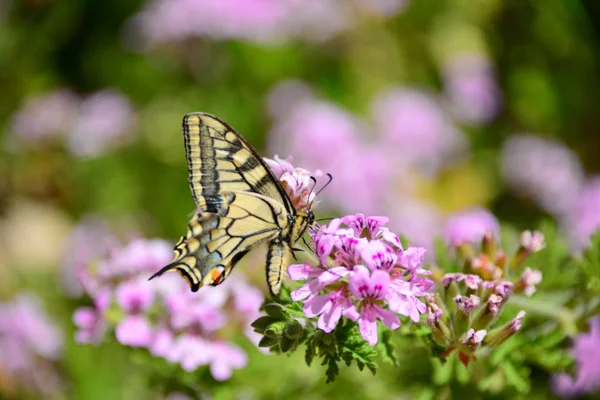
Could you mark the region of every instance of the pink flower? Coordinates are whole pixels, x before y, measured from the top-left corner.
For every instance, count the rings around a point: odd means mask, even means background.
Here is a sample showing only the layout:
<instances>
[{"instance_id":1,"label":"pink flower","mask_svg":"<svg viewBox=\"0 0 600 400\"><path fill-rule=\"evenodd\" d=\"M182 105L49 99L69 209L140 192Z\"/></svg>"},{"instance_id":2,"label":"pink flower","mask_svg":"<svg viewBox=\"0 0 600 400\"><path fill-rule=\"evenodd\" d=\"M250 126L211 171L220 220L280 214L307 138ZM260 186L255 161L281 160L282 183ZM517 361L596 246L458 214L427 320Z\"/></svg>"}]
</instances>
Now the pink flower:
<instances>
[{"instance_id":1,"label":"pink flower","mask_svg":"<svg viewBox=\"0 0 600 400\"><path fill-rule=\"evenodd\" d=\"M541 271L537 270L532 270L530 267L526 267L516 287L521 291L527 296L531 296L536 290L536 285L542 282L542 275Z\"/></svg>"},{"instance_id":2,"label":"pink flower","mask_svg":"<svg viewBox=\"0 0 600 400\"><path fill-rule=\"evenodd\" d=\"M595 176L587 180L581 189L575 196L572 207L568 211L563 223L567 231L573 251L579 252L590 246L590 237L600 229L600 209L598 205L600 202L600 176Z\"/></svg>"},{"instance_id":3,"label":"pink flower","mask_svg":"<svg viewBox=\"0 0 600 400\"><path fill-rule=\"evenodd\" d=\"M104 315L105 310L109 307L111 300L111 295L109 291L103 290L94 300L94 307L80 307L75 310L72 318L74 323L78 329L75 334L75 340L80 344L84 344L88 343L97 345L103 340L107 325Z\"/></svg>"},{"instance_id":4,"label":"pink flower","mask_svg":"<svg viewBox=\"0 0 600 400\"><path fill-rule=\"evenodd\" d=\"M376 322L378 318L389 328L394 330L400 327L400 321L397 315L391 311L384 309L376 303L386 299L389 289L390 278L389 273L380 270L376 270L369 274L369 270L365 266L357 265L351 275L349 283L349 287L351 292L356 299L361 302L360 309L360 313L357 319L361 333L364 339L372 345L376 344L378 340L378 336Z\"/></svg>"},{"instance_id":5,"label":"pink flower","mask_svg":"<svg viewBox=\"0 0 600 400\"><path fill-rule=\"evenodd\" d=\"M480 208L476 208L453 214L448 219L444 231L444 236L447 243L453 246L457 247L464 244L473 243L481 240L486 232L491 232L498 236L499 232L499 225L497 219L487 210Z\"/></svg>"},{"instance_id":6,"label":"pink flower","mask_svg":"<svg viewBox=\"0 0 600 400\"><path fill-rule=\"evenodd\" d=\"M318 328L328 333L334 330L341 318L343 313L348 313L348 310L352 307L352 303L346 290L341 288L340 290L326 294L313 296L305 301L303 308L305 315L309 318L319 316L318 322L317 324Z\"/></svg>"},{"instance_id":7,"label":"pink flower","mask_svg":"<svg viewBox=\"0 0 600 400\"><path fill-rule=\"evenodd\" d=\"M583 184L584 178L583 168L576 154L563 143L547 137L527 134L521 134L510 137L503 146L501 157L502 172L509 186L519 194L530 198L554 216L560 217L569 213Z\"/></svg>"},{"instance_id":8,"label":"pink flower","mask_svg":"<svg viewBox=\"0 0 600 400\"><path fill-rule=\"evenodd\" d=\"M144 347L150 344L152 337L152 329L149 323L142 314L152 305L154 298L154 293L150 287L142 283L132 282L127 282L119 286L116 291L116 296L117 302L128 315L116 326L116 335L117 339L120 343L134 347Z\"/></svg>"},{"instance_id":9,"label":"pink flower","mask_svg":"<svg viewBox=\"0 0 600 400\"><path fill-rule=\"evenodd\" d=\"M427 307L418 297L424 296L433 285L432 281L422 276L431 273L420 266L423 261L424 249L412 247L403 250L396 235L383 226L388 220L384 217L366 217L360 213L333 220L327 225L314 229L311 233L313 237L313 248L319 260L319 265L292 265L289 269L290 277L294 280L302 280L306 283L292 293L292 299L296 301L306 299L303 307L305 315L309 318L319 317L317 326L326 332L333 331L342 317L358 321L362 336L371 344L377 342L376 320L381 319L390 329L396 329L400 322L396 313L410 317L415 322L419 321L420 315L427 311Z\"/></svg>"},{"instance_id":10,"label":"pink flower","mask_svg":"<svg viewBox=\"0 0 600 400\"><path fill-rule=\"evenodd\" d=\"M212 351L213 357L210 364L210 369L213 376L217 381L224 381L229 379L232 375L234 369L239 369L245 367L248 362L247 354L239 347L229 343L223 342L214 342L212 345Z\"/></svg>"},{"instance_id":11,"label":"pink flower","mask_svg":"<svg viewBox=\"0 0 600 400\"><path fill-rule=\"evenodd\" d=\"M297 264L288 266L288 273L291 280L305 280L306 282L303 286L291 293L291 296L294 301L298 301L306 298L319 292L325 287L349 274L349 270L344 267L336 267L329 269L325 269L304 264Z\"/></svg>"},{"instance_id":12,"label":"pink flower","mask_svg":"<svg viewBox=\"0 0 600 400\"><path fill-rule=\"evenodd\" d=\"M44 143L65 133L69 128L78 112L78 105L79 101L78 96L68 90L62 89L27 99L27 101L13 116L10 123L11 126L12 140L18 143L26 143L33 145Z\"/></svg>"},{"instance_id":13,"label":"pink flower","mask_svg":"<svg viewBox=\"0 0 600 400\"><path fill-rule=\"evenodd\" d=\"M531 232L530 230L525 230L527 231L523 231L520 238L521 246L525 249L530 253L534 253L540 251L546 247L545 239L543 234L538 231Z\"/></svg>"},{"instance_id":14,"label":"pink flower","mask_svg":"<svg viewBox=\"0 0 600 400\"><path fill-rule=\"evenodd\" d=\"M560 396L565 397L580 396L586 394L593 394L600 391L600 359L600 316L594 316L589 321L589 332L579 334L575 340L572 352L576 362L576 373L574 377L566 374L561 374L554 377L554 391Z\"/></svg>"},{"instance_id":15,"label":"pink flower","mask_svg":"<svg viewBox=\"0 0 600 400\"><path fill-rule=\"evenodd\" d=\"M93 94L84 99L80 106L80 110L67 134L68 147L73 154L85 157L95 157L114 147L127 143L136 129L136 119L131 102L121 93L114 90L106 89Z\"/></svg>"},{"instance_id":16,"label":"pink flower","mask_svg":"<svg viewBox=\"0 0 600 400\"><path fill-rule=\"evenodd\" d=\"M488 58L483 54L460 53L455 55L443 66L444 88L449 101L449 105L455 117L460 121L466 123L479 124L490 122L497 114L500 108L501 94L496 79L495 72Z\"/></svg>"},{"instance_id":17,"label":"pink flower","mask_svg":"<svg viewBox=\"0 0 600 400\"><path fill-rule=\"evenodd\" d=\"M315 182L311 179L315 179L323 175L321 171L316 171L312 177L308 170L301 168L294 168L287 160L282 160L277 156L272 160L264 157L265 162L271 167L275 168L274 171L295 208L301 210L308 210L315 198L316 193L314 192Z\"/></svg>"}]
</instances>

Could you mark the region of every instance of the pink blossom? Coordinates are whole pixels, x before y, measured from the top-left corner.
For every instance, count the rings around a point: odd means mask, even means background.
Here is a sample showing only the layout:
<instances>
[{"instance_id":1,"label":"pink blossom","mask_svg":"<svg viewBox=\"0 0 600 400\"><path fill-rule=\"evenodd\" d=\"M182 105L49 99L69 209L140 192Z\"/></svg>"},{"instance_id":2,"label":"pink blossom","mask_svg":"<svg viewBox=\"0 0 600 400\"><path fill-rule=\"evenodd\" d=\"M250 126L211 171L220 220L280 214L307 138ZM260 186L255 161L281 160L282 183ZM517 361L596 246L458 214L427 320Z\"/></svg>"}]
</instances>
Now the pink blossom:
<instances>
[{"instance_id":1,"label":"pink blossom","mask_svg":"<svg viewBox=\"0 0 600 400\"><path fill-rule=\"evenodd\" d=\"M76 155L86 157L98 156L111 148L125 144L129 141L136 128L136 118L130 101L120 92L108 89L90 95L84 99L80 106L80 110L71 128L67 133L67 143L71 152Z\"/></svg>"},{"instance_id":2,"label":"pink blossom","mask_svg":"<svg viewBox=\"0 0 600 400\"><path fill-rule=\"evenodd\" d=\"M378 318L389 328L394 330L400 327L400 321L397 315L391 311L382 308L376 302L386 299L389 289L390 278L389 273L379 270L375 270L370 274L368 269L358 264L350 276L349 285L350 290L354 297L361 302L360 313L357 319L361 333L364 339L372 345L376 344L378 340L378 336L376 322Z\"/></svg>"},{"instance_id":3,"label":"pink blossom","mask_svg":"<svg viewBox=\"0 0 600 400\"><path fill-rule=\"evenodd\" d=\"M239 369L245 367L248 362L247 354L237 346L226 342L214 342L212 345L212 351L213 357L211 361L210 368L213 377L218 381L224 381L229 379L232 375L234 369Z\"/></svg>"},{"instance_id":4,"label":"pink blossom","mask_svg":"<svg viewBox=\"0 0 600 400\"><path fill-rule=\"evenodd\" d=\"M528 134L512 135L504 144L501 155L501 162L502 172L509 186L519 194L530 198L556 217L561 217L567 214L572 208L584 182L584 173L583 168L576 154L563 143L547 137Z\"/></svg>"},{"instance_id":5,"label":"pink blossom","mask_svg":"<svg viewBox=\"0 0 600 400\"><path fill-rule=\"evenodd\" d=\"M17 143L14 144L22 143L37 144L46 142L63 134L68 130L78 112L78 106L79 100L77 96L69 90L64 89L51 92L27 99L26 103L14 114L10 122L10 129L13 136L11 139Z\"/></svg>"},{"instance_id":6,"label":"pink blossom","mask_svg":"<svg viewBox=\"0 0 600 400\"><path fill-rule=\"evenodd\" d=\"M317 326L322 330L329 333L336 327L343 313L348 313L352 303L349 297L349 293L343 289L337 291L321 295L315 295L306 300L303 307L303 311L308 318L319 316Z\"/></svg>"},{"instance_id":7,"label":"pink blossom","mask_svg":"<svg viewBox=\"0 0 600 400\"><path fill-rule=\"evenodd\" d=\"M590 237L600 229L600 207L597 206L600 204L600 176L595 176L587 180L581 189L575 196L572 203L572 207L568 211L563 222L564 227L570 240L571 246L575 252L579 252L590 246Z\"/></svg>"},{"instance_id":8,"label":"pink blossom","mask_svg":"<svg viewBox=\"0 0 600 400\"><path fill-rule=\"evenodd\" d=\"M501 96L500 90L496 81L496 75L489 59L482 54L464 53L457 53L443 66L444 88L449 101L449 106L457 120L466 123L479 124L490 122L497 114L500 108Z\"/></svg>"},{"instance_id":9,"label":"pink blossom","mask_svg":"<svg viewBox=\"0 0 600 400\"><path fill-rule=\"evenodd\" d=\"M534 253L540 251L546 247L545 239L543 234L538 231L531 232L530 229L522 232L520 239L521 245L524 248L530 253Z\"/></svg>"},{"instance_id":10,"label":"pink blossom","mask_svg":"<svg viewBox=\"0 0 600 400\"><path fill-rule=\"evenodd\" d=\"M567 374L560 374L554 377L554 391L559 395L563 397L570 397L596 393L600 391L600 358L600 316L594 316L589 321L589 332L585 332L580 334L575 338L572 352L576 362L576 372L574 378Z\"/></svg>"},{"instance_id":11,"label":"pink blossom","mask_svg":"<svg viewBox=\"0 0 600 400\"><path fill-rule=\"evenodd\" d=\"M484 330L480 330L476 331L473 329L469 329L462 341L462 343L469 345L477 345L481 343L485 337L488 331Z\"/></svg>"},{"instance_id":12,"label":"pink blossom","mask_svg":"<svg viewBox=\"0 0 600 400\"><path fill-rule=\"evenodd\" d=\"M526 296L530 296L536 291L536 287L542 280L542 275L541 271L537 270L533 270L529 267L526 267L522 275L518 284L519 289L523 291Z\"/></svg>"},{"instance_id":13,"label":"pink blossom","mask_svg":"<svg viewBox=\"0 0 600 400\"><path fill-rule=\"evenodd\" d=\"M464 244L473 243L481 240L486 232L491 232L498 236L499 234L499 224L496 218L487 210L480 208L476 208L456 213L450 216L447 221L444 230L444 237L447 243L453 246L457 247Z\"/></svg>"}]
</instances>

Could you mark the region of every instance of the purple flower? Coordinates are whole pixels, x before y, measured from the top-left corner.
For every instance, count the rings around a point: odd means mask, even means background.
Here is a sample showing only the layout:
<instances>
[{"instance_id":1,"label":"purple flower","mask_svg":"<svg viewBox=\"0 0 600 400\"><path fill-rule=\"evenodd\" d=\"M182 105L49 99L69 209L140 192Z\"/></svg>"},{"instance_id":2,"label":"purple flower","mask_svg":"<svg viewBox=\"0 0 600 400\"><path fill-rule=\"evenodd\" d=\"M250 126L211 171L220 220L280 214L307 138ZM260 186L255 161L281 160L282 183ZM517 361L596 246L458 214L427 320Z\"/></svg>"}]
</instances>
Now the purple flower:
<instances>
[{"instance_id":1,"label":"purple flower","mask_svg":"<svg viewBox=\"0 0 600 400\"><path fill-rule=\"evenodd\" d=\"M0 371L14 384L23 389L37 393L44 397L54 397L60 389L61 385L60 377L52 363L61 358L63 347L63 336L58 327L43 310L40 300L32 294L22 293L10 303L0 303L0 356Z\"/></svg>"},{"instance_id":2,"label":"purple flower","mask_svg":"<svg viewBox=\"0 0 600 400\"><path fill-rule=\"evenodd\" d=\"M65 291L71 296L76 297L80 297L86 289L90 289L95 284L94 279L90 270L88 270L88 266L96 263L100 260L109 256L113 250L117 250L119 246L119 242L110 231L107 225L98 219L91 217L83 220L78 223L70 234L67 242L63 265L62 274Z\"/></svg>"},{"instance_id":3,"label":"purple flower","mask_svg":"<svg viewBox=\"0 0 600 400\"><path fill-rule=\"evenodd\" d=\"M457 119L462 122L477 124L489 122L495 117L500 108L501 96L496 80L495 72L488 58L482 54L466 53L460 53L455 55L443 66L443 70L445 91L449 101L449 105Z\"/></svg>"},{"instance_id":4,"label":"purple flower","mask_svg":"<svg viewBox=\"0 0 600 400\"><path fill-rule=\"evenodd\" d=\"M349 285L350 290L353 295L361 304L358 318L355 317L358 322L361 334L366 341L371 345L375 345L378 340L378 335L376 323L378 318L389 328L394 330L400 327L400 320L396 314L379 306L378 302L385 300L388 294L389 290L390 277L388 273L381 270L376 270L369 274L369 270L365 266L357 265L350 276Z\"/></svg>"},{"instance_id":5,"label":"purple flower","mask_svg":"<svg viewBox=\"0 0 600 400\"><path fill-rule=\"evenodd\" d=\"M591 236L600 229L600 207L597 206L600 204L600 176L596 176L588 180L573 201L573 205L568 212L564 222L572 247L576 251L580 251L589 246Z\"/></svg>"},{"instance_id":6,"label":"purple flower","mask_svg":"<svg viewBox=\"0 0 600 400\"><path fill-rule=\"evenodd\" d=\"M17 146L19 142L33 145L38 145L63 134L68 130L78 112L78 107L79 99L75 94L68 90L63 89L55 91L35 97L29 98L23 107L14 114L10 122L11 139Z\"/></svg>"},{"instance_id":7,"label":"purple flower","mask_svg":"<svg viewBox=\"0 0 600 400\"><path fill-rule=\"evenodd\" d=\"M469 329L469 330L465 336L462 341L463 344L472 345L478 345L482 342L485 337L487 333L486 330L480 330L476 331L473 329Z\"/></svg>"},{"instance_id":8,"label":"purple flower","mask_svg":"<svg viewBox=\"0 0 600 400\"><path fill-rule=\"evenodd\" d=\"M321 295L314 295L305 301L303 308L304 314L309 318L319 317L317 324L318 328L328 333L334 330L341 318L343 313L348 313L348 310L352 307L352 303L348 291L343 288L334 292Z\"/></svg>"},{"instance_id":9,"label":"purple flower","mask_svg":"<svg viewBox=\"0 0 600 400\"><path fill-rule=\"evenodd\" d=\"M244 367L248 364L248 359L246 353L238 347L232 344L224 342L214 342L212 345L212 349L213 359L211 360L210 369L213 376L217 381L224 381L229 379L232 375L234 369L239 369Z\"/></svg>"},{"instance_id":10,"label":"purple flower","mask_svg":"<svg viewBox=\"0 0 600 400\"><path fill-rule=\"evenodd\" d=\"M94 307L78 307L75 311L72 318L74 323L78 329L75 335L76 342L83 344L87 343L98 344L102 341L107 327L107 323L105 319L104 313L109 306L111 301L111 294L109 290L104 290L95 297L94 302Z\"/></svg>"},{"instance_id":11,"label":"purple flower","mask_svg":"<svg viewBox=\"0 0 600 400\"><path fill-rule=\"evenodd\" d=\"M377 130L382 135L385 145L394 154L396 159L400 159L407 165L427 173L435 172L441 167L453 162L456 158L464 153L467 144L463 135L454 125L433 96L423 91L403 89L392 89L383 93L374 101L372 114L374 118Z\"/></svg>"},{"instance_id":12,"label":"purple flower","mask_svg":"<svg viewBox=\"0 0 600 400\"><path fill-rule=\"evenodd\" d=\"M152 337L152 329L149 323L142 314L151 306L154 299L154 293L151 287L143 283L133 282L128 282L120 285L116 290L116 298L117 302L121 308L128 315L116 326L116 336L118 341L122 344L134 347L144 347L150 344Z\"/></svg>"},{"instance_id":13,"label":"purple flower","mask_svg":"<svg viewBox=\"0 0 600 400\"><path fill-rule=\"evenodd\" d=\"M304 285L292 293L292 298L296 301L305 299L303 308L305 315L309 318L319 317L317 326L326 332L333 331L342 317L357 321L363 338L371 344L377 343L376 321L379 319L392 330L401 326L397 314L408 316L416 323L427 310L427 306L418 298L425 296L434 283L423 276L431 273L420 266L424 257L424 249L411 247L404 251L396 235L383 226L388 219L381 217L366 217L360 213L333 220L326 226L317 228L312 231L314 250L319 260L319 265L293 265L288 269L291 279L305 281Z\"/></svg>"},{"instance_id":14,"label":"purple flower","mask_svg":"<svg viewBox=\"0 0 600 400\"><path fill-rule=\"evenodd\" d=\"M447 243L455 247L458 247L464 244L474 243L481 240L486 232L492 232L497 236L499 233L499 225L497 219L487 210L480 208L476 208L456 213L450 216L447 221L444 230L444 237Z\"/></svg>"},{"instance_id":15,"label":"purple flower","mask_svg":"<svg viewBox=\"0 0 600 400\"><path fill-rule=\"evenodd\" d=\"M170 262L172 256L170 246L163 241L138 238L121 247L115 247L100 259L88 260L89 265L79 266L87 273L88 283L83 287L94 301L94 307L80 307L74 312L73 321L78 329L75 336L78 343L100 343L106 333L114 330L117 340L123 345L146 348L153 355L178 364L188 372L209 365L216 380L229 379L233 370L246 366L246 354L234 345L226 343L229 339L221 328L229 324L234 324L243 328L251 340L257 342L255 335L250 332L250 322L257 318L264 298L260 291L243 280L239 273L230 279L217 290L194 293L188 291L185 283L176 276L156 282L146 281L152 272Z\"/></svg>"},{"instance_id":16,"label":"purple flower","mask_svg":"<svg viewBox=\"0 0 600 400\"><path fill-rule=\"evenodd\" d=\"M80 111L67 134L68 147L73 154L85 157L92 157L100 155L109 149L129 141L131 135L136 129L136 119L131 103L122 93L112 90L104 90L86 97L81 105Z\"/></svg>"},{"instance_id":17,"label":"purple flower","mask_svg":"<svg viewBox=\"0 0 600 400\"><path fill-rule=\"evenodd\" d=\"M529 197L550 213L557 217L563 216L571 210L575 199L583 183L584 174L583 169L576 154L562 143L552 139L531 135L516 135L509 138L503 146L501 157L502 172L510 187L520 194Z\"/></svg>"},{"instance_id":18,"label":"purple flower","mask_svg":"<svg viewBox=\"0 0 600 400\"><path fill-rule=\"evenodd\" d=\"M526 267L519 281L516 286L517 292L523 292L526 296L530 296L536 291L536 287L542 280L542 275L541 271L537 270L533 270L529 267Z\"/></svg>"},{"instance_id":19,"label":"purple flower","mask_svg":"<svg viewBox=\"0 0 600 400\"><path fill-rule=\"evenodd\" d=\"M322 176L322 171L317 171L311 176L310 172L302 168L296 168L291 165L289 161L283 160L276 155L274 159L263 158L265 161L273 170L296 209L303 210L308 210L315 198L314 185L311 177L317 178Z\"/></svg>"},{"instance_id":20,"label":"purple flower","mask_svg":"<svg viewBox=\"0 0 600 400\"><path fill-rule=\"evenodd\" d=\"M460 295L453 298L459 310L465 313L469 313L475 308L479 306L480 302L480 298L474 295L466 296L460 296Z\"/></svg>"},{"instance_id":21,"label":"purple flower","mask_svg":"<svg viewBox=\"0 0 600 400\"><path fill-rule=\"evenodd\" d=\"M567 374L560 374L554 377L553 387L555 392L562 397L570 397L579 396L585 394L593 394L600 391L600 354L600 316L596 316L589 319L590 330L586 333L581 333L574 341L574 345L572 351L576 364L576 372L574 378Z\"/></svg>"},{"instance_id":22,"label":"purple flower","mask_svg":"<svg viewBox=\"0 0 600 400\"><path fill-rule=\"evenodd\" d=\"M534 253L540 251L546 247L545 239L543 234L538 231L531 232L530 229L522 232L520 239L521 245L528 253Z\"/></svg>"}]
</instances>

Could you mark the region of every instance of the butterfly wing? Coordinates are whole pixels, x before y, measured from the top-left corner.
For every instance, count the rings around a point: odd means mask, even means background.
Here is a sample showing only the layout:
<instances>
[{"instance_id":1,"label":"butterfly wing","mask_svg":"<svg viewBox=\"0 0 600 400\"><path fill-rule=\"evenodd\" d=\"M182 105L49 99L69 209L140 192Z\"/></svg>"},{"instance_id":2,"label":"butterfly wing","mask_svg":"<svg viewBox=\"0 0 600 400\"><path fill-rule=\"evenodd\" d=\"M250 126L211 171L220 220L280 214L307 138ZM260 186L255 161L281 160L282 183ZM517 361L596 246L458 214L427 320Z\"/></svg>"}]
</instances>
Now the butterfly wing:
<instances>
[{"instance_id":1,"label":"butterfly wing","mask_svg":"<svg viewBox=\"0 0 600 400\"><path fill-rule=\"evenodd\" d=\"M267 165L246 140L230 126L218 118L207 113L192 113L185 116L183 120L183 128L186 153L189 174L188 178L191 191L197 205L201 209L210 213L215 213L222 209L224 193L236 191L246 191L258 193L268 197L283 205L289 214L295 215L295 210L289 198Z\"/></svg>"},{"instance_id":2,"label":"butterfly wing","mask_svg":"<svg viewBox=\"0 0 600 400\"><path fill-rule=\"evenodd\" d=\"M224 281L238 261L253 248L262 243L272 241L278 242L282 229L288 229L288 213L281 204L266 196L251 192L229 192L222 195L223 202L217 213L206 213L196 214L189 223L187 234L180 239L174 250L175 256L172 262L150 278L154 278L166 272L176 270L187 279L192 291L197 291L201 286L208 285L216 286ZM280 268L285 257L284 253L285 245L281 245L276 253L272 243L269 248L268 265L272 264ZM276 274L273 279L269 278L269 284L273 293L278 293L281 283L281 274Z\"/></svg>"}]
</instances>

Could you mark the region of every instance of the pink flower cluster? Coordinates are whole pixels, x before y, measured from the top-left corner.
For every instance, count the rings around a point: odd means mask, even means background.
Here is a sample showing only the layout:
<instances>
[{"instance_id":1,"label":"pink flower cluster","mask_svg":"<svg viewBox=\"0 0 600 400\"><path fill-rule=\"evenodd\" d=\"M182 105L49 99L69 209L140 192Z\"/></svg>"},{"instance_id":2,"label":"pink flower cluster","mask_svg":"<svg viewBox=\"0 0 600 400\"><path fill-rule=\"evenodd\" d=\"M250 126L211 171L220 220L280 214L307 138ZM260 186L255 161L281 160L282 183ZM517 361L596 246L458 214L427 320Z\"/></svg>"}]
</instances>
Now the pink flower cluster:
<instances>
[{"instance_id":1,"label":"pink flower cluster","mask_svg":"<svg viewBox=\"0 0 600 400\"><path fill-rule=\"evenodd\" d=\"M600 316L597 315L589 319L589 332L582 333L575 338L572 353L576 363L576 373L574 377L565 373L554 376L553 381L553 387L555 392L563 398L570 398L577 397L587 394L600 393Z\"/></svg>"},{"instance_id":2,"label":"pink flower cluster","mask_svg":"<svg viewBox=\"0 0 600 400\"><path fill-rule=\"evenodd\" d=\"M62 357L63 343L63 335L59 328L44 311L40 300L32 294L22 293L10 303L0 303L0 367L0 374L14 381L21 389L48 397L56 396L61 389L62 384L60 375L53 363Z\"/></svg>"},{"instance_id":3,"label":"pink flower cluster","mask_svg":"<svg viewBox=\"0 0 600 400\"><path fill-rule=\"evenodd\" d=\"M333 331L343 316L358 323L363 338L372 345L378 342L377 320L381 320L389 329L397 329L400 325L399 314L408 317L414 322L419 322L421 314L426 313L426 304L420 300L431 288L434 283L426 277L431 273L421 267L426 249L418 247L403 249L398 237L384 226L387 222L386 217L365 217L362 213L332 220L328 225L317 227L311 231L313 249L318 259L317 265L303 264L290 265L288 272L291 279L306 282L291 294L293 301L304 301L303 309L307 318L318 318L317 327L326 332Z\"/></svg>"},{"instance_id":4,"label":"pink flower cluster","mask_svg":"<svg viewBox=\"0 0 600 400\"><path fill-rule=\"evenodd\" d=\"M338 0L157 0L147 2L130 23L129 39L137 41L145 48L168 42L177 42L196 37L206 37L217 40L230 39L243 39L266 43L271 43L294 39L304 39L310 41L324 41L353 26L362 13L381 15L395 15L402 11L407 4L407 0L350 0L351 4Z\"/></svg>"},{"instance_id":5,"label":"pink flower cluster","mask_svg":"<svg viewBox=\"0 0 600 400\"><path fill-rule=\"evenodd\" d=\"M525 314L522 310L513 320L500 328L489 330L501 313L504 306L509 299L513 292L513 283L506 281L485 281L478 275L458 273L449 273L443 276L441 283L443 288L439 293L427 295L428 323L432 330L432 336L435 342L446 349L442 355L443 358L456 351L460 360L466 365L474 358L476 350L485 344L492 348L500 345L510 338L521 326L521 322Z\"/></svg>"},{"instance_id":6,"label":"pink flower cluster","mask_svg":"<svg viewBox=\"0 0 600 400\"><path fill-rule=\"evenodd\" d=\"M264 298L260 291L243 280L239 271L216 290L206 288L198 293L191 293L183 279L174 274L159 280L148 281L148 277L158 269L169 263L172 257L171 245L165 241L137 238L120 247L113 247L103 257L91 259L86 264L79 260L78 276L85 293L93 299L93 306L78 307L73 316L73 320L78 329L75 336L77 342L98 344L102 342L109 332L114 331L117 340L123 345L147 348L151 354L181 365L188 372L203 366L209 366L214 378L218 380L227 380L234 370L244 367L247 362L246 352L230 341L226 329L237 323L255 343L259 340L250 327L250 323L257 318ZM80 242L85 240L85 232L80 230L78 234ZM97 237L96 232L92 231L89 239Z\"/></svg>"},{"instance_id":7,"label":"pink flower cluster","mask_svg":"<svg viewBox=\"0 0 600 400\"><path fill-rule=\"evenodd\" d=\"M54 141L64 135L68 150L73 154L80 157L95 157L111 149L129 141L131 135L135 132L137 121L132 104L122 93L110 89L106 89L92 94L83 98L68 90L59 90L31 98L12 117L10 124L11 135L7 144L10 148L17 149L23 145L34 146Z\"/></svg>"}]
</instances>

